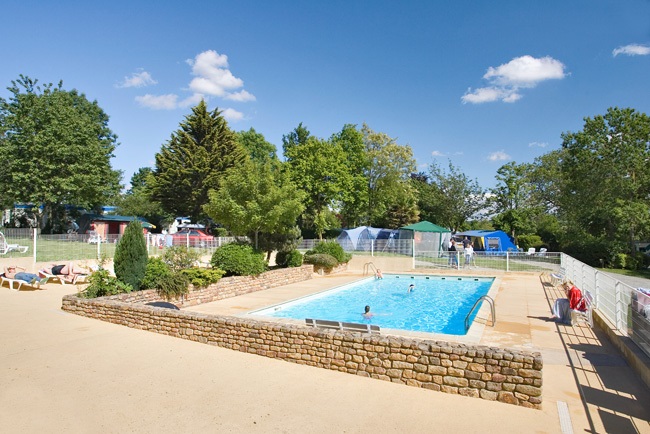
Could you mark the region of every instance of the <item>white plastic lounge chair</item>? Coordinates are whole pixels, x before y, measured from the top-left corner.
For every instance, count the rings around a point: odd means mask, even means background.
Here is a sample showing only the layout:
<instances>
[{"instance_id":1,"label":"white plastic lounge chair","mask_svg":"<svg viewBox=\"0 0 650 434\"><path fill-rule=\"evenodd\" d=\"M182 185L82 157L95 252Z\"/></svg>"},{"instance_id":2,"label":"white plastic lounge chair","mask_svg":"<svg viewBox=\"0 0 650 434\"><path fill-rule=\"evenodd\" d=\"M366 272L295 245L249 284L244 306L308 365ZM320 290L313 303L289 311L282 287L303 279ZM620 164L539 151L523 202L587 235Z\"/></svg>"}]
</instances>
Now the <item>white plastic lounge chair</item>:
<instances>
[{"instance_id":1,"label":"white plastic lounge chair","mask_svg":"<svg viewBox=\"0 0 650 434\"><path fill-rule=\"evenodd\" d=\"M19 279L14 279L3 276L0 276L1 280L0 286L5 284L3 283L7 283L10 289L15 291L19 291L23 284L27 286L30 286L35 288L40 289L40 283L36 282L35 284L31 284L23 280Z\"/></svg>"},{"instance_id":2,"label":"white plastic lounge chair","mask_svg":"<svg viewBox=\"0 0 650 434\"><path fill-rule=\"evenodd\" d=\"M87 282L88 274L77 274L72 281L65 280L65 275L55 275L47 273L43 270L39 270L38 273L39 277L47 277L48 281L52 281L56 280L60 282L62 285L71 284L83 283Z\"/></svg>"},{"instance_id":3,"label":"white plastic lounge chair","mask_svg":"<svg viewBox=\"0 0 650 434\"><path fill-rule=\"evenodd\" d=\"M526 254L529 255L534 255L536 251L535 247L530 247L527 252Z\"/></svg>"},{"instance_id":4,"label":"white plastic lounge chair","mask_svg":"<svg viewBox=\"0 0 650 434\"><path fill-rule=\"evenodd\" d=\"M581 321L586 322L589 326L593 328L593 318L592 314L593 306L594 299L590 291L586 290L584 292L583 298L586 309L584 312L573 309L571 311L571 325L575 325Z\"/></svg>"},{"instance_id":5,"label":"white plastic lounge chair","mask_svg":"<svg viewBox=\"0 0 650 434\"><path fill-rule=\"evenodd\" d=\"M0 255L4 255L12 251L16 251L22 253L26 253L28 249L28 246L21 246L17 244L8 244L4 235L1 231L0 233Z\"/></svg>"}]
</instances>

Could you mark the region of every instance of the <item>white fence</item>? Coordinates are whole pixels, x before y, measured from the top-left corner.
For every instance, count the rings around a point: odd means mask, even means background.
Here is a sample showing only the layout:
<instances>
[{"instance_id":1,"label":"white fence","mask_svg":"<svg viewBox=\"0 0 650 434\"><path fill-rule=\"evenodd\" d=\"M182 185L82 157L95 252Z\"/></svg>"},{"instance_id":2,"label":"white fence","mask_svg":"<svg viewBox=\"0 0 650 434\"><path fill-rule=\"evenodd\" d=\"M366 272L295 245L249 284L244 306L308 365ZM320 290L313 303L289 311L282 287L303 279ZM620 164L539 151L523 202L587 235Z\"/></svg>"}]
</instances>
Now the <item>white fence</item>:
<instances>
[{"instance_id":1,"label":"white fence","mask_svg":"<svg viewBox=\"0 0 650 434\"><path fill-rule=\"evenodd\" d=\"M34 263L65 260L96 260L102 258L113 258L120 235L110 235L105 238L95 234L78 234L74 233L54 235L43 235L34 230L30 233L25 233L12 237L5 234L7 244L21 246L21 249L9 249L1 258L31 258ZM146 239L149 255L158 255L166 248L170 246L186 246L197 250L203 255L210 255L221 245L237 240L235 237L218 237L207 239L201 239L190 236L162 236L155 234L147 234Z\"/></svg>"},{"instance_id":2,"label":"white fence","mask_svg":"<svg viewBox=\"0 0 650 434\"><path fill-rule=\"evenodd\" d=\"M628 336L650 357L650 305L650 298L634 288L622 282L610 275L587 265L566 254L561 254L561 266L565 277L571 280L579 288L583 291L588 290L594 297L594 306L602 317L607 321L612 329L624 336Z\"/></svg>"}]
</instances>

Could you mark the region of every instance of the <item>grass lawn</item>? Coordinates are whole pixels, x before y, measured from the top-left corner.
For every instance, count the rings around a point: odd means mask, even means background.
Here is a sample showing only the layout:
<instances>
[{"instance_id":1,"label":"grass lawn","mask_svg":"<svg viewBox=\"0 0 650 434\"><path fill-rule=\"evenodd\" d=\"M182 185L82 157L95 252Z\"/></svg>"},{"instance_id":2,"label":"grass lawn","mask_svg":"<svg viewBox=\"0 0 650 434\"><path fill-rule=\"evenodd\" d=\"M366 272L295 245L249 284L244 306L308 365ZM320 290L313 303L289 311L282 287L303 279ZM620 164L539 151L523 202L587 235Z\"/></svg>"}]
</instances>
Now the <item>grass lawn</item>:
<instances>
[{"instance_id":1,"label":"grass lawn","mask_svg":"<svg viewBox=\"0 0 650 434\"><path fill-rule=\"evenodd\" d=\"M614 269L610 268L598 268L599 271L607 272L617 274L628 276L644 278L650 279L650 270L646 269L640 270Z\"/></svg>"}]
</instances>

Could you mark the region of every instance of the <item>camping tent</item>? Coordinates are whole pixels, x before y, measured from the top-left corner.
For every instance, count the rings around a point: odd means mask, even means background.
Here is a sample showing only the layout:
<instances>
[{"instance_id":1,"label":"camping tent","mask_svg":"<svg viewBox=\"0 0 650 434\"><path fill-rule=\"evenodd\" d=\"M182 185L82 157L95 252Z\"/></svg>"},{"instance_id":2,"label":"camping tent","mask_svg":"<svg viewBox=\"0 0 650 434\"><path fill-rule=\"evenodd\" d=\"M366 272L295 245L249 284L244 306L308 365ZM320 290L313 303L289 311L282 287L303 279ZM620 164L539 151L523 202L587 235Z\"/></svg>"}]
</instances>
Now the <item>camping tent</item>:
<instances>
[{"instance_id":1,"label":"camping tent","mask_svg":"<svg viewBox=\"0 0 650 434\"><path fill-rule=\"evenodd\" d=\"M473 244L474 250L493 251L517 251L517 248L506 233L500 230L474 230L454 234L457 237L469 237Z\"/></svg>"},{"instance_id":2,"label":"camping tent","mask_svg":"<svg viewBox=\"0 0 650 434\"><path fill-rule=\"evenodd\" d=\"M415 244L416 252L437 252L445 250L451 236L451 231L447 229L427 221L417 223L399 228L399 239L411 239L415 240Z\"/></svg>"},{"instance_id":3,"label":"camping tent","mask_svg":"<svg viewBox=\"0 0 650 434\"><path fill-rule=\"evenodd\" d=\"M392 248L392 241L398 238L399 232L395 230L369 227L365 226L361 226L356 228L346 229L341 232L337 238L337 242L342 246L345 251L370 251L372 242L377 240L374 249L383 251L388 248Z\"/></svg>"},{"instance_id":4,"label":"camping tent","mask_svg":"<svg viewBox=\"0 0 650 434\"><path fill-rule=\"evenodd\" d=\"M345 251L364 250L369 250L370 248L371 231L368 229L374 229L364 226L360 226L360 227L343 230L337 238L337 242L342 246Z\"/></svg>"}]
</instances>

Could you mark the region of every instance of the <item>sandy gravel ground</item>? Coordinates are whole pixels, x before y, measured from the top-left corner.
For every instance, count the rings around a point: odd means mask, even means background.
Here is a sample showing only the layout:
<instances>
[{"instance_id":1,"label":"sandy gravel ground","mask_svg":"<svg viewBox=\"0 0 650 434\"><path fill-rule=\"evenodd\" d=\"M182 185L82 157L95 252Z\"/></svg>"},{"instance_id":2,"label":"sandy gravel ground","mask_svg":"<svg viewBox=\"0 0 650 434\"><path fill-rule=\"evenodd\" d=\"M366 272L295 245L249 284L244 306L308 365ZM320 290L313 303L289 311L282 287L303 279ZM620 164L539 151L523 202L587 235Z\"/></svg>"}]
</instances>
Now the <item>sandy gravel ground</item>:
<instances>
[{"instance_id":1,"label":"sandy gravel ground","mask_svg":"<svg viewBox=\"0 0 650 434\"><path fill-rule=\"evenodd\" d=\"M551 393L542 410L533 410L500 403L435 392L271 359L132 329L66 313L60 310L62 295L76 291L72 286L46 284L46 290L14 292L5 287L0 288L0 417L2 432L13 433L167 433L210 433L214 432L259 433L420 433L443 432L484 433L562 433L555 398L559 392ZM568 374L559 374L563 382L569 377L568 393L573 411L580 411L581 401L575 382ZM573 417L575 433L590 431L585 417ZM637 420L641 420L639 432L648 432L648 414L635 409ZM569 367L564 359L549 364L549 373Z\"/></svg>"}]
</instances>

